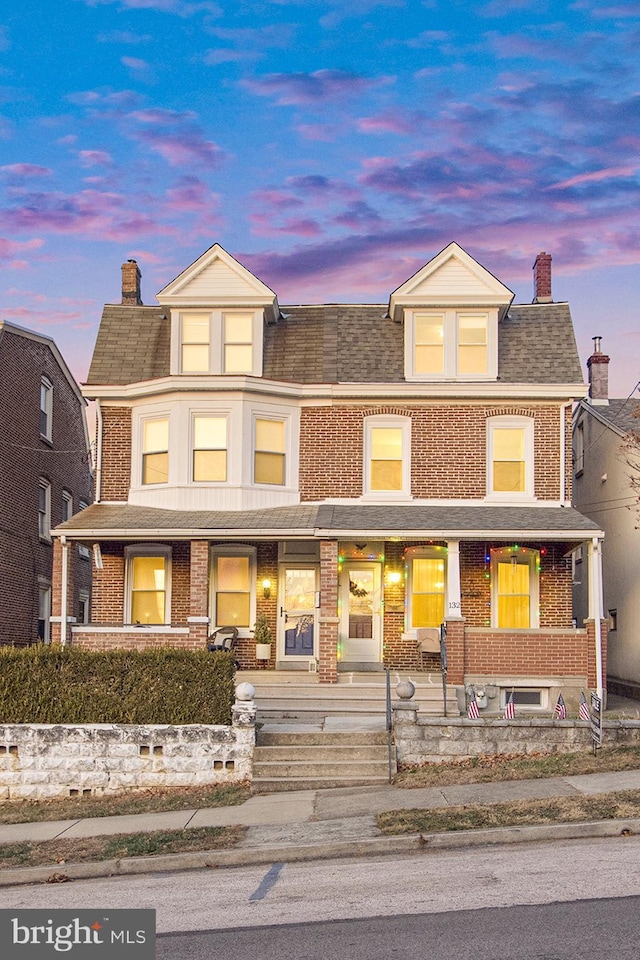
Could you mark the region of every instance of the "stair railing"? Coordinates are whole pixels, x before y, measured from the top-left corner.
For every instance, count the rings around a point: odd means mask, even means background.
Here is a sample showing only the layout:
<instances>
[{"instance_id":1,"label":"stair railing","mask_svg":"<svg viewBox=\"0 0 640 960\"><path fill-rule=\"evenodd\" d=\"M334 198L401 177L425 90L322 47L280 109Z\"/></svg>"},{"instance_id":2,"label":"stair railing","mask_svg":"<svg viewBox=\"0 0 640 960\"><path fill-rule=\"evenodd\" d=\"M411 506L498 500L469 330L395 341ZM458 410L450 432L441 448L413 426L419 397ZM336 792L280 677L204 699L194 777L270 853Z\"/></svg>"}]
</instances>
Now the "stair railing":
<instances>
[{"instance_id":1,"label":"stair railing","mask_svg":"<svg viewBox=\"0 0 640 960\"><path fill-rule=\"evenodd\" d=\"M393 759L392 736L392 720L391 697L390 668L386 668L386 724L388 752L388 780L391 784L393 777Z\"/></svg>"}]
</instances>

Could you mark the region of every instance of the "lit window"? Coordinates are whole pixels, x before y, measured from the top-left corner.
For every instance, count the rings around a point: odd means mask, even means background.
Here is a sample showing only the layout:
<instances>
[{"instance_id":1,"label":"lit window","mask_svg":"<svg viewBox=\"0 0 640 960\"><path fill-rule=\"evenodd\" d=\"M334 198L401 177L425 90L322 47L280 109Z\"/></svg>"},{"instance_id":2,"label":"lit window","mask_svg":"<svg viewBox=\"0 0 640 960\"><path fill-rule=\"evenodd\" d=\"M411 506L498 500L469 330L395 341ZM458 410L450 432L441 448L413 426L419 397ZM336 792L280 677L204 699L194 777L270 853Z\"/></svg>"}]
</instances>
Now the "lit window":
<instances>
[{"instance_id":1,"label":"lit window","mask_svg":"<svg viewBox=\"0 0 640 960\"><path fill-rule=\"evenodd\" d=\"M51 518L51 488L49 482L42 478L39 481L38 495L39 493L38 508L38 522L39 538L46 540L50 540Z\"/></svg>"},{"instance_id":2,"label":"lit window","mask_svg":"<svg viewBox=\"0 0 640 960\"><path fill-rule=\"evenodd\" d=\"M50 381L46 377L42 377L40 389L40 435L51 442L52 438L52 422L53 400L53 387Z\"/></svg>"},{"instance_id":3,"label":"lit window","mask_svg":"<svg viewBox=\"0 0 640 960\"><path fill-rule=\"evenodd\" d=\"M417 548L415 552L408 554L408 594L410 606L408 624L411 628L438 627L445 620L445 584L446 562L443 549L436 552Z\"/></svg>"},{"instance_id":4,"label":"lit window","mask_svg":"<svg viewBox=\"0 0 640 960\"><path fill-rule=\"evenodd\" d=\"M167 418L148 420L144 421L143 432L142 483L149 484L168 483L168 456L169 434L169 422Z\"/></svg>"},{"instance_id":5,"label":"lit window","mask_svg":"<svg viewBox=\"0 0 640 960\"><path fill-rule=\"evenodd\" d=\"M533 496L534 490L534 424L532 419L521 417L498 417L487 420L487 438L488 460L487 469L489 494L508 498L521 498L525 496Z\"/></svg>"},{"instance_id":6,"label":"lit window","mask_svg":"<svg viewBox=\"0 0 640 960\"><path fill-rule=\"evenodd\" d=\"M458 319L458 357L457 372L462 375L483 374L487 373L487 334L488 318L486 314L459 314Z\"/></svg>"},{"instance_id":7,"label":"lit window","mask_svg":"<svg viewBox=\"0 0 640 960\"><path fill-rule=\"evenodd\" d=\"M131 554L128 559L130 618L130 622L136 624L163 624L167 622L167 578L168 556L166 552L155 554Z\"/></svg>"},{"instance_id":8,"label":"lit window","mask_svg":"<svg viewBox=\"0 0 640 960\"><path fill-rule=\"evenodd\" d=\"M374 427L371 432L370 487L371 491L397 491L402 490L403 484L402 437L403 429L394 427Z\"/></svg>"},{"instance_id":9,"label":"lit window","mask_svg":"<svg viewBox=\"0 0 640 960\"><path fill-rule=\"evenodd\" d=\"M415 328L415 374L442 374L444 370L444 315L438 314L416 314L414 318Z\"/></svg>"},{"instance_id":10,"label":"lit window","mask_svg":"<svg viewBox=\"0 0 640 960\"><path fill-rule=\"evenodd\" d=\"M231 374L240 373L251 373L253 369L253 330L254 316L251 312L246 314L236 313L225 313L223 317L224 356L223 367L223 372Z\"/></svg>"},{"instance_id":11,"label":"lit window","mask_svg":"<svg viewBox=\"0 0 640 960\"><path fill-rule=\"evenodd\" d=\"M186 373L195 373L208 372L210 364L209 354L210 336L210 316L206 313L199 314L195 313L182 314L181 372Z\"/></svg>"},{"instance_id":12,"label":"lit window","mask_svg":"<svg viewBox=\"0 0 640 960\"><path fill-rule=\"evenodd\" d=\"M227 421L226 417L195 416L193 422L194 441L193 456L193 480L197 482L225 482L227 478Z\"/></svg>"},{"instance_id":13,"label":"lit window","mask_svg":"<svg viewBox=\"0 0 640 960\"><path fill-rule=\"evenodd\" d=\"M255 426L254 482L278 485L285 485L285 421L256 418Z\"/></svg>"},{"instance_id":14,"label":"lit window","mask_svg":"<svg viewBox=\"0 0 640 960\"><path fill-rule=\"evenodd\" d=\"M538 555L536 551L525 548L507 548L492 551L491 567L492 589L492 625L499 628L526 629L538 626Z\"/></svg>"},{"instance_id":15,"label":"lit window","mask_svg":"<svg viewBox=\"0 0 640 960\"><path fill-rule=\"evenodd\" d=\"M214 551L212 558L212 621L215 626L234 626L247 634L255 621L256 600L255 595L255 551L248 548L233 550L228 548Z\"/></svg>"}]
</instances>

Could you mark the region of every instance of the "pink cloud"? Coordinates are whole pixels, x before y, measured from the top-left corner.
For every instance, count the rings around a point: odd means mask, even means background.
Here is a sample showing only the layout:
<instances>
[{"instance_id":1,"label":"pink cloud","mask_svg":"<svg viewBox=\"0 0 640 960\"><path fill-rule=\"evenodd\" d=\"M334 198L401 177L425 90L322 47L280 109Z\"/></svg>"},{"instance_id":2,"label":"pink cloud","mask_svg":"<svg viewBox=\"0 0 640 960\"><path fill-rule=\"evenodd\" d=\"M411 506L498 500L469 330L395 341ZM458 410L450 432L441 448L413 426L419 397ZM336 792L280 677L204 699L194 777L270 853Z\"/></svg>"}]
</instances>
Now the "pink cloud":
<instances>
[{"instance_id":1,"label":"pink cloud","mask_svg":"<svg viewBox=\"0 0 640 960\"><path fill-rule=\"evenodd\" d=\"M637 168L637 165L622 167L613 167L579 175L573 177L552 185L546 188L548 190L557 190L567 188L587 182L597 182L613 178L624 177L630 177L634 175Z\"/></svg>"},{"instance_id":2,"label":"pink cloud","mask_svg":"<svg viewBox=\"0 0 640 960\"><path fill-rule=\"evenodd\" d=\"M19 262L14 258L22 256L29 251L35 251L41 248L44 244L44 240L40 238L33 238L27 241L21 242L0 237L0 261L6 262L14 260L14 266Z\"/></svg>"},{"instance_id":3,"label":"pink cloud","mask_svg":"<svg viewBox=\"0 0 640 960\"><path fill-rule=\"evenodd\" d=\"M112 164L113 161L111 155L105 151L97 150L81 150L78 155L83 166L88 167L99 165L107 166Z\"/></svg>"},{"instance_id":4,"label":"pink cloud","mask_svg":"<svg viewBox=\"0 0 640 960\"><path fill-rule=\"evenodd\" d=\"M273 98L278 105L298 105L319 103L351 96L356 96L376 85L390 82L390 78L384 77L372 79L347 71L334 69L325 69L309 73L273 73L258 78L242 80L243 85L255 95Z\"/></svg>"},{"instance_id":5,"label":"pink cloud","mask_svg":"<svg viewBox=\"0 0 640 960\"><path fill-rule=\"evenodd\" d=\"M50 168L28 163L17 163L15 164L5 165L0 167L0 172L16 177L25 178L33 178L51 176L53 172Z\"/></svg>"},{"instance_id":6,"label":"pink cloud","mask_svg":"<svg viewBox=\"0 0 640 960\"><path fill-rule=\"evenodd\" d=\"M416 124L407 117L402 116L398 111L389 111L375 116L359 118L356 122L356 127L359 132L367 134L383 134L390 133L403 135L407 135L415 132Z\"/></svg>"},{"instance_id":7,"label":"pink cloud","mask_svg":"<svg viewBox=\"0 0 640 960\"><path fill-rule=\"evenodd\" d=\"M142 125L138 130L130 130L129 135L143 143L166 160L172 166L179 166L197 164L209 167L219 164L226 156L224 152L215 142L205 139L202 131L196 121L196 114L190 111L184 112L153 108L133 112L130 116Z\"/></svg>"}]
</instances>

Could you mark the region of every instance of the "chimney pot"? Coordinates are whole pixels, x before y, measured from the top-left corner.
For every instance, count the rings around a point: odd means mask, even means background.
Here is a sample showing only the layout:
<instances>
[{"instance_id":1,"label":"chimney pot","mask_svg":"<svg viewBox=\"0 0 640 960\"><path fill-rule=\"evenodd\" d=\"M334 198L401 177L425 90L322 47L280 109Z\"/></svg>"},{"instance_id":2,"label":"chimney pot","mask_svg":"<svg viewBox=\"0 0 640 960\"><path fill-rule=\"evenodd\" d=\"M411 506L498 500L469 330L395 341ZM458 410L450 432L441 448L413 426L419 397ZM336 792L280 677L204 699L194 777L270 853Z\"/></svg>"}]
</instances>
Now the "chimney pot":
<instances>
[{"instance_id":1,"label":"chimney pot","mask_svg":"<svg viewBox=\"0 0 640 960\"><path fill-rule=\"evenodd\" d=\"M133 258L126 261L128 262L122 264L122 298L121 303L124 305L142 305L141 292L141 273L137 263Z\"/></svg>"},{"instance_id":2,"label":"chimney pot","mask_svg":"<svg viewBox=\"0 0 640 960\"><path fill-rule=\"evenodd\" d=\"M552 303L551 284L551 266L552 256L543 251L539 253L533 266L534 276L534 294L533 303Z\"/></svg>"}]
</instances>

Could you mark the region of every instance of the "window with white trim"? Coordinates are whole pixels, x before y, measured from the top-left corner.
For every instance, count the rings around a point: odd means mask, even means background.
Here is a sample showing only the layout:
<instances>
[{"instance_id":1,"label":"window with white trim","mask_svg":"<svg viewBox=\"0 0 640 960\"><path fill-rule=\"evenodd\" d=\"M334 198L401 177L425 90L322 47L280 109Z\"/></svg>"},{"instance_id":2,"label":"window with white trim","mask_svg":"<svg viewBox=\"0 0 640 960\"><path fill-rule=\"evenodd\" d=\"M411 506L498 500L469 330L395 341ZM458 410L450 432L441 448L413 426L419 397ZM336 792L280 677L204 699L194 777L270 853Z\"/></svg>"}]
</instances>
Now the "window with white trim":
<instances>
[{"instance_id":1,"label":"window with white trim","mask_svg":"<svg viewBox=\"0 0 640 960\"><path fill-rule=\"evenodd\" d=\"M243 375L262 376L262 366L264 310L214 309L208 311L184 311L174 314L174 335L177 339L172 362L172 372L184 374Z\"/></svg>"},{"instance_id":2,"label":"window with white trim","mask_svg":"<svg viewBox=\"0 0 640 960\"><path fill-rule=\"evenodd\" d=\"M238 546L212 548L211 559L211 622L214 627L233 626L237 628L241 636L248 636L256 618L256 548Z\"/></svg>"},{"instance_id":3,"label":"window with white trim","mask_svg":"<svg viewBox=\"0 0 640 960\"><path fill-rule=\"evenodd\" d=\"M492 626L498 628L525 629L539 627L538 601L539 593L539 552L529 548L515 546L491 550L491 558Z\"/></svg>"},{"instance_id":4,"label":"window with white trim","mask_svg":"<svg viewBox=\"0 0 640 960\"><path fill-rule=\"evenodd\" d=\"M80 624L88 624L90 621L90 595L88 591L80 590L78 596L78 615L77 622Z\"/></svg>"},{"instance_id":5,"label":"window with white trim","mask_svg":"<svg viewBox=\"0 0 640 960\"><path fill-rule=\"evenodd\" d=\"M169 421L167 417L143 420L142 455L142 485L168 483L169 456Z\"/></svg>"},{"instance_id":6,"label":"window with white trim","mask_svg":"<svg viewBox=\"0 0 640 960\"><path fill-rule=\"evenodd\" d=\"M375 416L364 419L364 495L388 497L399 496L405 497L410 495L410 459L411 419L406 417Z\"/></svg>"},{"instance_id":7,"label":"window with white trim","mask_svg":"<svg viewBox=\"0 0 640 960\"><path fill-rule=\"evenodd\" d=\"M580 476L584 469L584 454L585 450L584 435L584 422L580 421L576 426L574 433L574 472L576 476Z\"/></svg>"},{"instance_id":8,"label":"window with white trim","mask_svg":"<svg viewBox=\"0 0 640 960\"><path fill-rule=\"evenodd\" d=\"M38 530L40 539L50 541L51 519L51 484L44 478L40 478L38 486Z\"/></svg>"},{"instance_id":9,"label":"window with white trim","mask_svg":"<svg viewBox=\"0 0 640 960\"><path fill-rule=\"evenodd\" d=\"M140 625L162 625L170 623L171 548L163 545L147 544L125 547L126 567L126 599L125 622Z\"/></svg>"},{"instance_id":10,"label":"window with white trim","mask_svg":"<svg viewBox=\"0 0 640 960\"><path fill-rule=\"evenodd\" d=\"M71 519L73 515L73 495L68 491L63 489L62 496L62 522L65 522Z\"/></svg>"},{"instance_id":11,"label":"window with white trim","mask_svg":"<svg viewBox=\"0 0 640 960\"><path fill-rule=\"evenodd\" d=\"M78 543L78 554L82 559L87 560L91 560L91 550L89 546L83 543ZM79 512L87 508L88 504L87 502L81 499L78 503Z\"/></svg>"},{"instance_id":12,"label":"window with white trim","mask_svg":"<svg viewBox=\"0 0 640 960\"><path fill-rule=\"evenodd\" d=\"M427 547L423 548L412 548L406 553L407 571L407 587L408 609L407 624L410 629L425 627L439 627L445 618L446 558L446 550L441 547Z\"/></svg>"},{"instance_id":13,"label":"window with white trim","mask_svg":"<svg viewBox=\"0 0 640 960\"><path fill-rule=\"evenodd\" d=\"M52 442L53 391L53 386L51 382L46 376L41 377L40 394L40 435L48 441Z\"/></svg>"},{"instance_id":14,"label":"window with white trim","mask_svg":"<svg viewBox=\"0 0 640 960\"><path fill-rule=\"evenodd\" d=\"M487 457L488 495L498 496L506 499L519 499L534 496L534 419L523 417L494 417L487 420Z\"/></svg>"},{"instance_id":15,"label":"window with white trim","mask_svg":"<svg viewBox=\"0 0 640 960\"><path fill-rule=\"evenodd\" d=\"M255 440L254 447L254 482L263 484L286 485L286 421L256 417L254 423Z\"/></svg>"},{"instance_id":16,"label":"window with white trim","mask_svg":"<svg viewBox=\"0 0 640 960\"><path fill-rule=\"evenodd\" d=\"M193 482L227 482L227 431L228 422L227 417L193 415L193 451L192 474Z\"/></svg>"},{"instance_id":17,"label":"window with white trim","mask_svg":"<svg viewBox=\"0 0 640 960\"><path fill-rule=\"evenodd\" d=\"M420 380L443 378L450 379L495 379L497 375L497 310L480 311L455 309L437 310L405 310L405 371L407 379Z\"/></svg>"},{"instance_id":18,"label":"window with white trim","mask_svg":"<svg viewBox=\"0 0 640 960\"><path fill-rule=\"evenodd\" d=\"M49 582L39 577L38 590L38 639L42 642L46 644L50 643L51 591L51 586Z\"/></svg>"}]
</instances>

